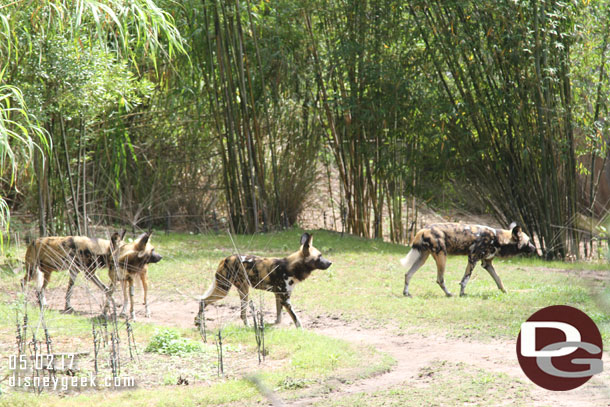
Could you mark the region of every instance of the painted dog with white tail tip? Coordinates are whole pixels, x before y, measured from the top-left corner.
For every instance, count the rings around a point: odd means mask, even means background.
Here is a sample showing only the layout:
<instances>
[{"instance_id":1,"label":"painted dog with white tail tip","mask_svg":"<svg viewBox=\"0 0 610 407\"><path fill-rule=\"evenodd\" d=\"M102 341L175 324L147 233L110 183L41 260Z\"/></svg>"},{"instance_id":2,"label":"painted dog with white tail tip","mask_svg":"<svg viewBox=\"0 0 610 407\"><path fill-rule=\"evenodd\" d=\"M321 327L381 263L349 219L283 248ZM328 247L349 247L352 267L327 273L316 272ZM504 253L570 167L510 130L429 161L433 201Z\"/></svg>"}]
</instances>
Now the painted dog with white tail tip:
<instances>
[{"instance_id":1,"label":"painted dog with white tail tip","mask_svg":"<svg viewBox=\"0 0 610 407\"><path fill-rule=\"evenodd\" d=\"M425 262L429 255L433 257L437 266L437 282L447 296L451 296L444 283L444 277L447 255L468 255L468 263L465 273L460 283L460 296L465 295L465 288L469 280L476 262L480 260L483 267L492 277L501 291L506 292L502 282L491 262L496 257L506 257L518 254L529 254L537 250L528 237L513 221L508 230L491 228L486 226L457 223L441 223L428 226L417 233L411 245L411 251L401 260L401 264L408 269L405 275L405 282L403 295L410 297L409 284L413 275Z\"/></svg>"}]
</instances>

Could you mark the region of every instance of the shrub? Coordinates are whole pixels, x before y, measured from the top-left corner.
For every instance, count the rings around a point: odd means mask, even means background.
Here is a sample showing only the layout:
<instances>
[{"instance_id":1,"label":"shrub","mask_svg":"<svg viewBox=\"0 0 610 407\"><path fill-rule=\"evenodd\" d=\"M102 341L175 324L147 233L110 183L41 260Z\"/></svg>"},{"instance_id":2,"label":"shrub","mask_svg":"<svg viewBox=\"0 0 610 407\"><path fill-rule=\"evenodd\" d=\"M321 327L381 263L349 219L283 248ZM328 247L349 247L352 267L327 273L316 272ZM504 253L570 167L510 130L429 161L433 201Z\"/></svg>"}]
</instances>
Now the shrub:
<instances>
[{"instance_id":1,"label":"shrub","mask_svg":"<svg viewBox=\"0 0 610 407\"><path fill-rule=\"evenodd\" d=\"M204 350L203 344L188 338L182 338L177 331L170 329L163 329L155 334L146 348L144 352L154 352L169 355L178 355L187 353L200 352Z\"/></svg>"}]
</instances>

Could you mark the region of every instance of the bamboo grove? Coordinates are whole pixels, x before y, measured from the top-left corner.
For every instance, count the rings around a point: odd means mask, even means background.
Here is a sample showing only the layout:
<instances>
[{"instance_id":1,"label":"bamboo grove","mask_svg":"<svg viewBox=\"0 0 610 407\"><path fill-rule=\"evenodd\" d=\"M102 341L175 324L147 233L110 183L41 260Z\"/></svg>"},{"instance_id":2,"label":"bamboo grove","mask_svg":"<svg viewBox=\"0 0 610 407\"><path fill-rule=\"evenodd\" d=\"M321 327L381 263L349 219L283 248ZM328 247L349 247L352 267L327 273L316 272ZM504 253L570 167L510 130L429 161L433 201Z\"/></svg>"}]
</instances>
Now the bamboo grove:
<instances>
[{"instance_id":1,"label":"bamboo grove","mask_svg":"<svg viewBox=\"0 0 610 407\"><path fill-rule=\"evenodd\" d=\"M90 225L128 223L134 227L191 225L199 229L226 227L235 232L251 233L293 226L318 185L327 182L329 206L336 207L349 233L407 243L413 231L417 200L442 208L450 207L490 213L503 225L518 220L537 240L548 258L578 254L578 243L608 214L596 199L608 155L608 37L610 30L610 8L607 1L526 1L260 0L110 0L60 0L40 2L25 0L0 2L0 131L1 211L4 228L9 228L10 212L35 214L40 234L87 233Z\"/></svg>"}]
</instances>

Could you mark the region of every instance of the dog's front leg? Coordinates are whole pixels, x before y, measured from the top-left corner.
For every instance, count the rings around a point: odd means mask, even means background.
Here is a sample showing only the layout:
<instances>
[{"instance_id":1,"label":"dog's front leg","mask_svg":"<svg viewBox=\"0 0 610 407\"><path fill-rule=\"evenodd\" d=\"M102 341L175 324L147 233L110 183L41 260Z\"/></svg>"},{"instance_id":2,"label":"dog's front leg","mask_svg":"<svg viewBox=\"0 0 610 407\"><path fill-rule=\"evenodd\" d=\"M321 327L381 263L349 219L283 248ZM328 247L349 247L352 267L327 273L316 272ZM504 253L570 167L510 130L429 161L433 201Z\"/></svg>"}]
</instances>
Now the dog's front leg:
<instances>
[{"instance_id":1,"label":"dog's front leg","mask_svg":"<svg viewBox=\"0 0 610 407\"><path fill-rule=\"evenodd\" d=\"M293 310L291 304L289 295L285 294L283 295L282 296L282 303L288 314L289 314L297 328L301 328L301 323L298 317Z\"/></svg>"},{"instance_id":2,"label":"dog's front leg","mask_svg":"<svg viewBox=\"0 0 610 407\"><path fill-rule=\"evenodd\" d=\"M468 261L468 262L465 273L460 283L461 288L460 289L460 296L464 296L465 294L465 288L471 276L473 270L476 264L476 260L471 259L469 256Z\"/></svg>"},{"instance_id":3,"label":"dog's front leg","mask_svg":"<svg viewBox=\"0 0 610 407\"><path fill-rule=\"evenodd\" d=\"M121 283L123 295L123 300L122 307L121 311L119 315L122 317L127 317L126 310L127 310L128 300L128 292L127 294L128 286L128 281L130 277L126 275L126 279L121 280Z\"/></svg>"},{"instance_id":4,"label":"dog's front leg","mask_svg":"<svg viewBox=\"0 0 610 407\"><path fill-rule=\"evenodd\" d=\"M135 322L135 313L134 302L135 292L134 282L135 278L130 278L129 281L129 287L130 307L130 319Z\"/></svg>"},{"instance_id":5,"label":"dog's front leg","mask_svg":"<svg viewBox=\"0 0 610 407\"><path fill-rule=\"evenodd\" d=\"M111 264L109 267L109 272L110 284L108 290L106 301L104 308L104 314L108 314L111 313L113 318L116 318L116 306L113 295L115 290L117 286L118 278L117 272L115 266Z\"/></svg>"},{"instance_id":6,"label":"dog's front leg","mask_svg":"<svg viewBox=\"0 0 610 407\"><path fill-rule=\"evenodd\" d=\"M492 260L482 260L482 265L488 272L492 277L496 283L498 288L499 289L503 292L506 293L507 291L504 287L502 282L500 278L495 271L494 267L492 265Z\"/></svg>"},{"instance_id":7,"label":"dog's front leg","mask_svg":"<svg viewBox=\"0 0 610 407\"><path fill-rule=\"evenodd\" d=\"M276 319L275 324L278 325L281 323L282 315L282 307L283 309L282 299L280 294L276 293L275 295L276 301Z\"/></svg>"},{"instance_id":8,"label":"dog's front leg","mask_svg":"<svg viewBox=\"0 0 610 407\"><path fill-rule=\"evenodd\" d=\"M147 276L147 271L146 269L142 271L141 278L142 286L144 294L145 318L151 318L151 314L147 300L148 283Z\"/></svg>"}]
</instances>

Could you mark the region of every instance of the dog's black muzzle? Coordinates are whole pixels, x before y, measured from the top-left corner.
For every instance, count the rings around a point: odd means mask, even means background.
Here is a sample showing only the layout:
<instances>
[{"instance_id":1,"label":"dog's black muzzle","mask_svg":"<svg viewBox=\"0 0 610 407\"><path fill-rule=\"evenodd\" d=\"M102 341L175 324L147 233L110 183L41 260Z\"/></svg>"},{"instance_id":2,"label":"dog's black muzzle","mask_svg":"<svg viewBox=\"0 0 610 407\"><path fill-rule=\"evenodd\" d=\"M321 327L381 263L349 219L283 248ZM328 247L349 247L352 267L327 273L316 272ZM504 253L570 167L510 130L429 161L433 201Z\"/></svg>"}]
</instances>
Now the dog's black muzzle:
<instances>
[{"instance_id":1,"label":"dog's black muzzle","mask_svg":"<svg viewBox=\"0 0 610 407\"><path fill-rule=\"evenodd\" d=\"M150 257L149 263L156 263L162 260L163 257L160 255L156 253L153 253Z\"/></svg>"},{"instance_id":2,"label":"dog's black muzzle","mask_svg":"<svg viewBox=\"0 0 610 407\"><path fill-rule=\"evenodd\" d=\"M329 268L332 264L332 262L322 257L316 261L316 268L321 270L325 270Z\"/></svg>"}]
</instances>

